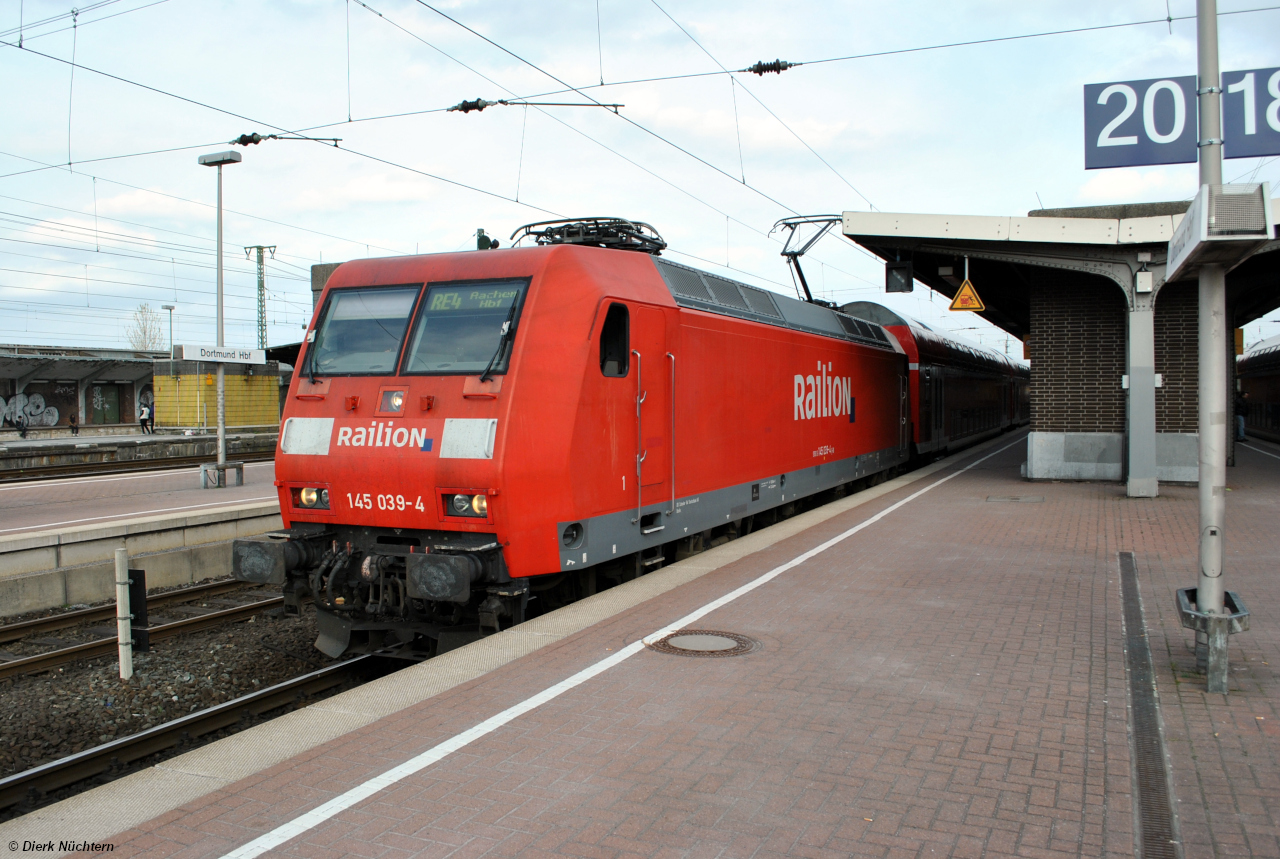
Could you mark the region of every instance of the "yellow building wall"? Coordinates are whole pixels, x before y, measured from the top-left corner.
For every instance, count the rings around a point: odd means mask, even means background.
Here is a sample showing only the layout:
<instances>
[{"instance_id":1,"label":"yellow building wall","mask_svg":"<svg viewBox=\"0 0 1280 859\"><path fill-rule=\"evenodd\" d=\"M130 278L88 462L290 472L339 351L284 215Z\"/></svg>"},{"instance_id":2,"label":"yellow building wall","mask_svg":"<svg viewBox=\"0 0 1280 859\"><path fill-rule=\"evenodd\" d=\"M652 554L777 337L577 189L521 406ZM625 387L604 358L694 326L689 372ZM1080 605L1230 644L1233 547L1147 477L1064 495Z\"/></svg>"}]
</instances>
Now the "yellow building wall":
<instances>
[{"instance_id":1,"label":"yellow building wall","mask_svg":"<svg viewBox=\"0 0 1280 859\"><path fill-rule=\"evenodd\" d=\"M215 427L217 423L217 400L216 373L153 377L156 427ZM225 379L226 423L228 427L275 426L279 424L279 378L272 375L227 375Z\"/></svg>"}]
</instances>

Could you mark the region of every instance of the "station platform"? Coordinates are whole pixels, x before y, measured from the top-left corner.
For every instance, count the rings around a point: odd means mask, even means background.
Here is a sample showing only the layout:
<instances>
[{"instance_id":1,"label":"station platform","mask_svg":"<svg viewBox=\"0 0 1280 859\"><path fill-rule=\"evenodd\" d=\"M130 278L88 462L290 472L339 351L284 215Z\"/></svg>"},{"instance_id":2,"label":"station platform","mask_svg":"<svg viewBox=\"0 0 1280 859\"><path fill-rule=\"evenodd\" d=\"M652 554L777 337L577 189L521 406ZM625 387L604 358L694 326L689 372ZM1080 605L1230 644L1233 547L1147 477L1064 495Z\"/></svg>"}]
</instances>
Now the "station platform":
<instances>
[{"instance_id":1,"label":"station platform","mask_svg":"<svg viewBox=\"0 0 1280 859\"><path fill-rule=\"evenodd\" d=\"M113 473L142 469L158 470L189 465L215 457L217 452L217 434L193 430L188 433L162 430L152 434L128 433L71 436L63 431L52 437L31 437L21 440L14 432L0 442L0 484L24 480L97 473ZM240 432L227 435L227 456L229 460L269 458L274 453L278 433L274 427L257 432Z\"/></svg>"},{"instance_id":2,"label":"station platform","mask_svg":"<svg viewBox=\"0 0 1280 859\"><path fill-rule=\"evenodd\" d=\"M202 490L198 467L23 482L0 483L0 538L32 532L103 524L153 515L180 513L237 503L276 500L273 461L245 463L245 485Z\"/></svg>"},{"instance_id":3,"label":"station platform","mask_svg":"<svg viewBox=\"0 0 1280 859\"><path fill-rule=\"evenodd\" d=\"M1002 438L686 560L533 621L1 825L0 842L80 840L110 845L117 856L221 857L580 856L587 857L1280 856L1280 652L1277 502L1280 498L1280 447L1251 441L1237 447L1237 466L1229 471L1227 586L1244 596L1253 629L1231 638L1231 694L1208 695L1174 604L1174 589L1196 584L1196 488L1163 485L1158 499L1127 498L1122 484L1029 482L1019 478L1026 435ZM1144 631L1151 650L1161 731L1134 736L1126 641ZM680 628L733 633L756 645L743 655L698 659L646 647ZM1126 629L1125 608L1136 583L1144 630ZM1154 777L1134 744L1164 742ZM1153 778L1167 785L1168 797L1152 797Z\"/></svg>"},{"instance_id":4,"label":"station platform","mask_svg":"<svg viewBox=\"0 0 1280 859\"><path fill-rule=\"evenodd\" d=\"M245 463L243 486L202 489L198 467L36 481L0 482L0 617L111 599L114 595L114 552L118 547L128 549L134 568L146 569L151 588L176 586L230 574L231 541L281 527L273 461Z\"/></svg>"}]
</instances>

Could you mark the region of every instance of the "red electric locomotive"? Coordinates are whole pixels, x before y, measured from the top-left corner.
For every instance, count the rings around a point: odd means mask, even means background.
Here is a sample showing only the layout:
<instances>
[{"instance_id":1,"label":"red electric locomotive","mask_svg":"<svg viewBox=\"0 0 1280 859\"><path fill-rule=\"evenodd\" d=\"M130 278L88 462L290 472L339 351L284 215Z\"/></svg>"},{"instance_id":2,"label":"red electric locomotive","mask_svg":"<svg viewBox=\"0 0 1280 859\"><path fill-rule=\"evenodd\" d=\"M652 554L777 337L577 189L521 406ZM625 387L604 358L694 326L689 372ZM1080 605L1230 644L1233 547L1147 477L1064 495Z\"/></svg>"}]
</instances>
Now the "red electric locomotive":
<instances>
[{"instance_id":1,"label":"red electric locomotive","mask_svg":"<svg viewBox=\"0 0 1280 859\"><path fill-rule=\"evenodd\" d=\"M233 574L244 581L282 585L289 608L315 599L320 650L332 656L407 642L430 654L442 636L483 634L523 620L533 598L543 610L636 576L789 512L799 499L893 470L910 458L909 369L902 345L879 325L832 309L784 297L661 259L663 244L651 227L617 219L524 227L538 244L531 247L347 262L333 272L317 309L290 388L275 462L285 531L233 545Z\"/></svg>"}]
</instances>

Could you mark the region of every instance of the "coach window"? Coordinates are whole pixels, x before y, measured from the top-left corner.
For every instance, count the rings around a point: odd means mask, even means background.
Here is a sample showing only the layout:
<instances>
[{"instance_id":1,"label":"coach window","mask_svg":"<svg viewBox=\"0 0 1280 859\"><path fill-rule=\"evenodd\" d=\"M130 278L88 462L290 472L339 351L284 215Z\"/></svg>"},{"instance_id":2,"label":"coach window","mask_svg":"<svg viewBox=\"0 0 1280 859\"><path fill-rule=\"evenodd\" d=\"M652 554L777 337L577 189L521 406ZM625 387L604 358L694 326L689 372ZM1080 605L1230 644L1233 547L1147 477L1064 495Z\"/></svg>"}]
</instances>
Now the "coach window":
<instances>
[{"instance_id":1,"label":"coach window","mask_svg":"<svg viewBox=\"0 0 1280 859\"><path fill-rule=\"evenodd\" d=\"M628 375L629 355L629 314L625 304L613 303L609 308L601 331L600 346L600 364L602 375L609 377L624 377Z\"/></svg>"}]
</instances>

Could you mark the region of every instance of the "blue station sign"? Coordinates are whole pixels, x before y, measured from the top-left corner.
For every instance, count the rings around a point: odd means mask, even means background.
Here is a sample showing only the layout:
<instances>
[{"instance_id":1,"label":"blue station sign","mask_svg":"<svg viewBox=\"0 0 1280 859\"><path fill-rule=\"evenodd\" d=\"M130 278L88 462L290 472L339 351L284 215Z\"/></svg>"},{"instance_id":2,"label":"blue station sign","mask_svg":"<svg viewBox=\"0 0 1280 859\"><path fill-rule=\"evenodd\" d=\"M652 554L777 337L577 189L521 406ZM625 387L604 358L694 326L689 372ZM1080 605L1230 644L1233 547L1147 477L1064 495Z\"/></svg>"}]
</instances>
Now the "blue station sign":
<instances>
[{"instance_id":1,"label":"blue station sign","mask_svg":"<svg viewBox=\"0 0 1280 859\"><path fill-rule=\"evenodd\" d=\"M1196 75L1179 77L1085 85L1084 89L1085 127L1085 168L1090 169L1161 164L1192 163L1197 160L1197 142Z\"/></svg>"},{"instance_id":2,"label":"blue station sign","mask_svg":"<svg viewBox=\"0 0 1280 859\"><path fill-rule=\"evenodd\" d=\"M1223 101L1224 158L1234 158L1280 155L1280 68L1268 68L1226 73L1222 75Z\"/></svg>"},{"instance_id":3,"label":"blue station sign","mask_svg":"<svg viewBox=\"0 0 1280 859\"><path fill-rule=\"evenodd\" d=\"M1197 76L1187 76L1084 85L1085 169L1089 169L1197 162L1198 158L1198 124ZM1224 158L1235 158L1280 155L1280 68L1228 72L1221 74Z\"/></svg>"}]
</instances>

